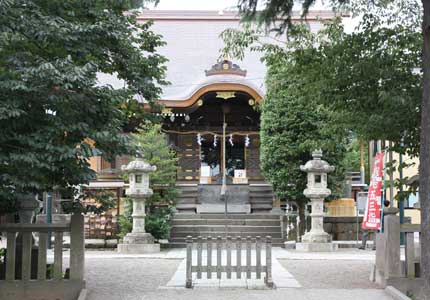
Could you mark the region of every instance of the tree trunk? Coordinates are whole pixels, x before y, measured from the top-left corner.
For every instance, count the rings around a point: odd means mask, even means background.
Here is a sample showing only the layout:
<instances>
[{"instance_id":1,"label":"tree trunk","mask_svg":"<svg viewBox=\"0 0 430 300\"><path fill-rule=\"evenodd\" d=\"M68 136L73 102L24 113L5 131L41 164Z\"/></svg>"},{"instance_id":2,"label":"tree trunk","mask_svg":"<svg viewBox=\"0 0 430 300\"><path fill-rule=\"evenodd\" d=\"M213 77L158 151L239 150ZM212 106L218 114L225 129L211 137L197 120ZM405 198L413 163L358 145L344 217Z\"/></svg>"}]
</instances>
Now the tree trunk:
<instances>
[{"instance_id":1,"label":"tree trunk","mask_svg":"<svg viewBox=\"0 0 430 300\"><path fill-rule=\"evenodd\" d=\"M425 281L425 289L430 292L430 204L430 124L429 120L430 114L430 0L422 0L423 6L423 21L422 25L423 39L423 57L422 61L423 77L423 87L421 107L421 120L420 153L420 159L419 174L420 178L419 185L419 195L421 210L421 264L422 276Z\"/></svg>"}]
</instances>

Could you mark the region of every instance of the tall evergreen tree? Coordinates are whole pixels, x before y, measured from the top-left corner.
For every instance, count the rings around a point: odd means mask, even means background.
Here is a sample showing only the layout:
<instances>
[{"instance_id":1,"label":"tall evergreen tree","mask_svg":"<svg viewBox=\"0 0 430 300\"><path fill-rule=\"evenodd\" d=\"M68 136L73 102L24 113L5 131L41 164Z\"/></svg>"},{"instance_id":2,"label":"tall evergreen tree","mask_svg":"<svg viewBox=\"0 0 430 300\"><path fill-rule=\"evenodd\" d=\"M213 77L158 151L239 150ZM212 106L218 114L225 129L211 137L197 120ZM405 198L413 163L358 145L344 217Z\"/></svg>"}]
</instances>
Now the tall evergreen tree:
<instances>
[{"instance_id":1,"label":"tall evergreen tree","mask_svg":"<svg viewBox=\"0 0 430 300\"><path fill-rule=\"evenodd\" d=\"M157 167L155 172L150 173L150 185L154 192L153 196L146 202L150 205L161 202L173 206L175 205L175 199L177 195L176 182L176 178L178 166L178 159L175 151L170 146L168 142L168 136L162 132L160 124L155 124L150 122L146 122L138 129L136 133L132 134L132 141L137 153L143 157L146 162Z\"/></svg>"},{"instance_id":2,"label":"tall evergreen tree","mask_svg":"<svg viewBox=\"0 0 430 300\"><path fill-rule=\"evenodd\" d=\"M160 239L170 238L170 228L171 230L170 218L172 214L177 194L176 179L178 164L178 159L175 152L169 145L167 135L161 131L161 125L152 123L147 120L132 136L132 144L139 156L142 156L146 162L157 167L155 172L150 173L150 187L153 191L153 195L145 201L148 212L145 222L146 231L152 234L155 238ZM132 207L129 202L124 213L120 218L119 222L121 229L120 236L125 236L125 234L132 230Z\"/></svg>"}]
</instances>

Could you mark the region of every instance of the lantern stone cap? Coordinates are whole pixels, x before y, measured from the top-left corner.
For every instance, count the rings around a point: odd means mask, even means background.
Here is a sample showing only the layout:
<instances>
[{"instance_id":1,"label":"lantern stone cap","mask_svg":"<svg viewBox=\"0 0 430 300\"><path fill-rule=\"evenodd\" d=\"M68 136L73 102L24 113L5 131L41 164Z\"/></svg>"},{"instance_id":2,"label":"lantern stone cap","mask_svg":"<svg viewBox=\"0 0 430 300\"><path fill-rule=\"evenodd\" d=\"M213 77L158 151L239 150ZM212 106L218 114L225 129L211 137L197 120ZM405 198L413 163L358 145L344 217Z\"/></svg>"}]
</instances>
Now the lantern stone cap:
<instances>
[{"instance_id":1,"label":"lantern stone cap","mask_svg":"<svg viewBox=\"0 0 430 300\"><path fill-rule=\"evenodd\" d=\"M324 160L320 159L322 158L322 150L318 149L320 150L315 150L312 154L313 159L309 161L304 165L300 165L300 170L308 173L312 172L319 173L327 173L331 172L335 170L335 167L330 165Z\"/></svg>"},{"instance_id":2,"label":"lantern stone cap","mask_svg":"<svg viewBox=\"0 0 430 300\"><path fill-rule=\"evenodd\" d=\"M143 160L143 158L137 158L133 161L129 162L126 166L124 164L121 168L123 172L128 173L147 173L156 171L156 166L153 166Z\"/></svg>"}]
</instances>

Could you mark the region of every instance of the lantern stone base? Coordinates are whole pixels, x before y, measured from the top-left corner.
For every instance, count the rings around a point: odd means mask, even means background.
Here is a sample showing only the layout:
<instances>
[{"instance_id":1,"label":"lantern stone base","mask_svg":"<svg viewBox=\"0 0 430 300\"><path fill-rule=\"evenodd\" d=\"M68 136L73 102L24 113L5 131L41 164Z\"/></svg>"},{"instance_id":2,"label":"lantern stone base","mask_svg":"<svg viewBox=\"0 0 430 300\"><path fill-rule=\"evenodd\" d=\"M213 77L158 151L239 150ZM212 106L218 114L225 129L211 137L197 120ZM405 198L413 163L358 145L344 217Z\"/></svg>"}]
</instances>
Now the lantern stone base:
<instances>
[{"instance_id":1,"label":"lantern stone base","mask_svg":"<svg viewBox=\"0 0 430 300\"><path fill-rule=\"evenodd\" d=\"M128 233L124 238L123 243L118 245L117 249L119 253L130 254L137 254L156 253L160 252L160 244L154 244L154 237L149 233Z\"/></svg>"},{"instance_id":2,"label":"lantern stone base","mask_svg":"<svg viewBox=\"0 0 430 300\"><path fill-rule=\"evenodd\" d=\"M338 250L338 244L334 244L334 243L329 242L327 243L296 243L296 251L303 252L333 252Z\"/></svg>"},{"instance_id":3,"label":"lantern stone base","mask_svg":"<svg viewBox=\"0 0 430 300\"><path fill-rule=\"evenodd\" d=\"M332 236L327 233L321 230L314 230L310 229L312 230L308 232L303 235L302 240L303 243L328 243L332 241Z\"/></svg>"}]
</instances>

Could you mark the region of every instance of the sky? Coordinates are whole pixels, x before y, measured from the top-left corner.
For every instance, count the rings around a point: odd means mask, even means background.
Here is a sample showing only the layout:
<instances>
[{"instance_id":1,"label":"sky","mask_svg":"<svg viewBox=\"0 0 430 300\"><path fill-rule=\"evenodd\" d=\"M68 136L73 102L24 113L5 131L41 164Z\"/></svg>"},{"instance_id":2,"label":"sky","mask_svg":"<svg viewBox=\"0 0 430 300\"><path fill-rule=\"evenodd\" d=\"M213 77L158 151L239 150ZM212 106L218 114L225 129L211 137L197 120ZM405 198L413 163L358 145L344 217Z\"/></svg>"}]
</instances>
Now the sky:
<instances>
[{"instance_id":1,"label":"sky","mask_svg":"<svg viewBox=\"0 0 430 300\"><path fill-rule=\"evenodd\" d=\"M236 0L161 0L155 9L164 10L222 10L232 8L236 6L238 1ZM314 9L324 9L324 5L322 5L321 1L317 1L316 5L315 5ZM300 10L300 6L296 9ZM261 1L262 3L265 1Z\"/></svg>"},{"instance_id":2,"label":"sky","mask_svg":"<svg viewBox=\"0 0 430 300\"><path fill-rule=\"evenodd\" d=\"M216 11L232 9L236 7L238 0L160 0L158 5L153 9L160 10L218 10ZM343 22L345 26L345 31L349 32L353 31L356 25L358 20L354 20L349 18L345 18ZM310 9L317 10L331 10L331 6L322 4L324 0L316 0L315 5ZM300 11L301 8L299 4L295 10ZM325 3L329 4L330 1L325 0ZM262 0L261 3L265 3Z\"/></svg>"}]
</instances>

